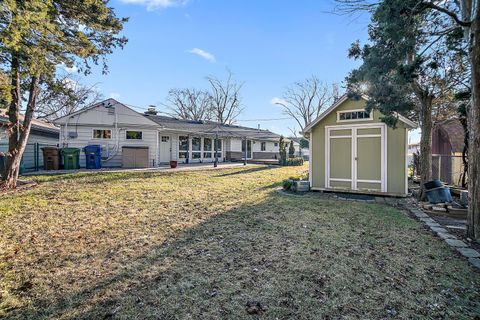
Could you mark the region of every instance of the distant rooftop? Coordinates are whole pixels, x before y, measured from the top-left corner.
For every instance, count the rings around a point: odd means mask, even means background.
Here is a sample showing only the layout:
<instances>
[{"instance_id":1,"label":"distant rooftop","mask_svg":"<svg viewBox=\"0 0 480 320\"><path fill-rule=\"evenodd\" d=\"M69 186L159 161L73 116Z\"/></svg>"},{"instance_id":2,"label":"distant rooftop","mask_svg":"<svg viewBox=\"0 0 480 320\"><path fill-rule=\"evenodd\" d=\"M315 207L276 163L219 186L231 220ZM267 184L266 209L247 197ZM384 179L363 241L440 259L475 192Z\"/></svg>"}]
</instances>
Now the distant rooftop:
<instances>
[{"instance_id":1,"label":"distant rooftop","mask_svg":"<svg viewBox=\"0 0 480 320\"><path fill-rule=\"evenodd\" d=\"M59 128L52 124L42 120L33 118L31 124L32 122L32 130L42 132L54 134L58 135L59 133ZM6 123L9 121L7 113L8 112L4 109L0 109L0 123ZM19 118L20 122L24 120L24 115L20 114Z\"/></svg>"}]
</instances>

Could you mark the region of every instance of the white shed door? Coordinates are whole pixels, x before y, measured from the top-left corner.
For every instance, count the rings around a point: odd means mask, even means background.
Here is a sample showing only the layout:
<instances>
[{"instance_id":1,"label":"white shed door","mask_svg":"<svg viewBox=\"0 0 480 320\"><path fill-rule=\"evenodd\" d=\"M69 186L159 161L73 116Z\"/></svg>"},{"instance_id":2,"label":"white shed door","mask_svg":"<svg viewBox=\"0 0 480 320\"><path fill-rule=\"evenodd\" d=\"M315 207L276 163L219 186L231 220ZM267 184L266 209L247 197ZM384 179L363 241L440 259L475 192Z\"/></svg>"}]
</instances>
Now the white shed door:
<instances>
[{"instance_id":1,"label":"white shed door","mask_svg":"<svg viewBox=\"0 0 480 320\"><path fill-rule=\"evenodd\" d=\"M386 192L386 176L385 125L372 125L370 126L335 126L326 128L326 158L327 162L326 171L326 188L366 191L373 191Z\"/></svg>"}]
</instances>

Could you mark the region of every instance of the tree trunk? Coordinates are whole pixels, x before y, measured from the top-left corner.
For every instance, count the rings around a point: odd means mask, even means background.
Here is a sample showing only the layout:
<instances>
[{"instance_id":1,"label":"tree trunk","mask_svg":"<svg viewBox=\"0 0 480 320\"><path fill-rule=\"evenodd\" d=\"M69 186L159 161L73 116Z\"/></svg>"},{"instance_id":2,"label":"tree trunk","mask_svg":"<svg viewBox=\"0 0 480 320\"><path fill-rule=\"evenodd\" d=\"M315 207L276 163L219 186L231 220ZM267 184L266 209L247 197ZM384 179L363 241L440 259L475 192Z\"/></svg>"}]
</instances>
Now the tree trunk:
<instances>
[{"instance_id":1,"label":"tree trunk","mask_svg":"<svg viewBox=\"0 0 480 320\"><path fill-rule=\"evenodd\" d=\"M13 54L11 65L11 91L12 99L8 111L9 122L7 126L7 132L9 141L9 145L6 162L6 173L3 177L3 186L7 188L15 188L19 172L21 158L18 154L18 143L20 131L20 126L19 115L21 104L21 89L20 85L19 62L18 58Z\"/></svg>"},{"instance_id":2,"label":"tree trunk","mask_svg":"<svg viewBox=\"0 0 480 320\"><path fill-rule=\"evenodd\" d=\"M424 184L432 179L432 129L433 125L432 116L432 107L433 97L428 94L423 93L420 95L418 94L421 105L420 119L421 125L420 154L420 161L418 170L420 171L421 184L421 188L420 199L425 201L426 195Z\"/></svg>"},{"instance_id":3,"label":"tree trunk","mask_svg":"<svg viewBox=\"0 0 480 320\"><path fill-rule=\"evenodd\" d=\"M32 76L29 91L29 96L23 122L24 123L20 124L19 115L21 103L20 79L18 69L19 66L17 58L12 63L12 92L13 99L9 109L9 121L12 128L9 138L9 149L7 159L5 180L3 182L3 186L8 189L16 188L20 169L21 160L25 150L30 132L31 126L31 122L35 110L37 94L38 94L38 76Z\"/></svg>"},{"instance_id":4,"label":"tree trunk","mask_svg":"<svg viewBox=\"0 0 480 320\"><path fill-rule=\"evenodd\" d=\"M470 29L470 55L472 71L472 104L468 110L469 136L468 180L469 204L467 219L467 235L480 241L480 183L479 179L480 169L480 137L480 4L477 4Z\"/></svg>"}]
</instances>

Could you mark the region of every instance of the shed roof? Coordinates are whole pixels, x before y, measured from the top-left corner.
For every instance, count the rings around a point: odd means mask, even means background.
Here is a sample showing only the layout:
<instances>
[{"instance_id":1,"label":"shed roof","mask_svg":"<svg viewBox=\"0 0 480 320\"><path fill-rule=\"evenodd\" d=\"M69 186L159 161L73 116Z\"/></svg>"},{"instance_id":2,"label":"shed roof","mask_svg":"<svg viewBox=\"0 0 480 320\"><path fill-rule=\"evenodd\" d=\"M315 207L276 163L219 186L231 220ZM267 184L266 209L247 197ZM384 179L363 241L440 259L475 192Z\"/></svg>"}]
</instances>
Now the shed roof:
<instances>
[{"instance_id":1,"label":"shed roof","mask_svg":"<svg viewBox=\"0 0 480 320\"><path fill-rule=\"evenodd\" d=\"M332 112L338 107L348 100L349 100L348 95L346 92L343 96L342 96L335 102L326 110L319 116L309 124L305 127L304 132L309 132L315 126L323 119ZM400 121L404 123L409 127L414 129L417 125L412 121L398 113L394 112L394 114L397 118ZM369 99L367 95L362 95L362 99L366 101Z\"/></svg>"}]
</instances>

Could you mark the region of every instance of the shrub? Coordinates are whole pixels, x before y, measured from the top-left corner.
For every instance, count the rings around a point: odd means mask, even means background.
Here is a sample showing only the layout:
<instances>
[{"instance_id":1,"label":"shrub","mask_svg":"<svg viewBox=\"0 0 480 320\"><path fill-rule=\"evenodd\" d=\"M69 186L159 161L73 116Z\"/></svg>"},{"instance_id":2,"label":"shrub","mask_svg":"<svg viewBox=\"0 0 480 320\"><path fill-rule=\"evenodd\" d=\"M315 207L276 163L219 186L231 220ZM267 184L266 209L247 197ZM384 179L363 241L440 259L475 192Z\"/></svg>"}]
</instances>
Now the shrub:
<instances>
[{"instance_id":1,"label":"shrub","mask_svg":"<svg viewBox=\"0 0 480 320\"><path fill-rule=\"evenodd\" d=\"M294 157L296 158L292 158L286 159L286 161L285 165L288 166L302 166L304 163L304 159L301 157Z\"/></svg>"},{"instance_id":2,"label":"shrub","mask_svg":"<svg viewBox=\"0 0 480 320\"><path fill-rule=\"evenodd\" d=\"M294 185L294 181L291 179L285 179L287 180L283 180L282 186L284 190L291 190L292 186Z\"/></svg>"}]
</instances>

